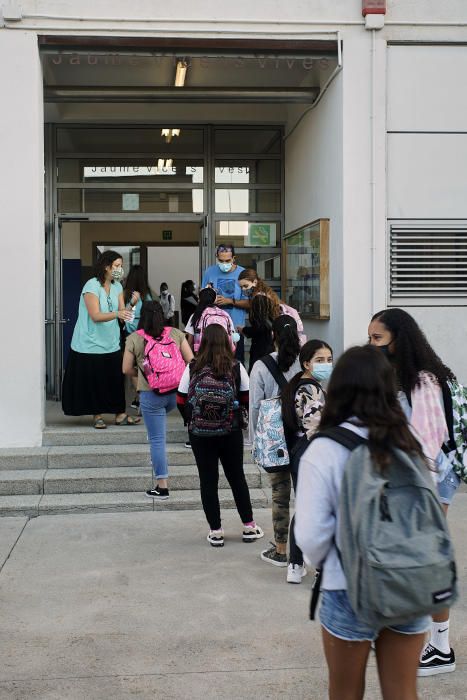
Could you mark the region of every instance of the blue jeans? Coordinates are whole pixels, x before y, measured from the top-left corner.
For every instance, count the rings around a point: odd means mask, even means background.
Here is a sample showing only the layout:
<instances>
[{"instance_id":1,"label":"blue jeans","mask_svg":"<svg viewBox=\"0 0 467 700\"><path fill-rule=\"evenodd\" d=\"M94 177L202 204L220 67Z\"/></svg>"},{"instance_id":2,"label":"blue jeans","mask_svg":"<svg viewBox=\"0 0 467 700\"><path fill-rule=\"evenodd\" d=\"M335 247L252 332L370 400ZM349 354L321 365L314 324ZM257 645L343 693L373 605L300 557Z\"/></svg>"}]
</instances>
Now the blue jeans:
<instances>
[{"instance_id":1,"label":"blue jeans","mask_svg":"<svg viewBox=\"0 0 467 700\"><path fill-rule=\"evenodd\" d=\"M350 604L346 590L323 590L319 616L321 624L329 633L340 639L353 642L373 641L377 639L379 632L359 620L356 616ZM429 630L431 623L431 616L416 617L409 623L387 627L393 631L403 634L420 634Z\"/></svg>"},{"instance_id":2,"label":"blue jeans","mask_svg":"<svg viewBox=\"0 0 467 700\"><path fill-rule=\"evenodd\" d=\"M160 395L150 391L140 391L140 406L146 427L148 440L150 444L151 461L156 479L164 479L168 478L168 471L166 445L166 415L176 407L176 393L172 393Z\"/></svg>"}]
</instances>

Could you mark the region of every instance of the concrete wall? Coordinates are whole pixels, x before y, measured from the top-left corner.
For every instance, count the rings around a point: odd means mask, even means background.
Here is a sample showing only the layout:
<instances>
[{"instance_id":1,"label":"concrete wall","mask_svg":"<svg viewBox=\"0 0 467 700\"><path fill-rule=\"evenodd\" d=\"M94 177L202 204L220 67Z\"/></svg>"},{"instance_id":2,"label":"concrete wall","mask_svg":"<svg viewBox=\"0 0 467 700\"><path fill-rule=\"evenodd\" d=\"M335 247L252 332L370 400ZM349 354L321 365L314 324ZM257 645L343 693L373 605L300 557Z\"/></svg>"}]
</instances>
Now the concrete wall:
<instances>
[{"instance_id":1,"label":"concrete wall","mask_svg":"<svg viewBox=\"0 0 467 700\"><path fill-rule=\"evenodd\" d=\"M330 321L304 321L308 338L318 337L330 343L337 353L342 350L343 336L343 287L342 283L343 271L342 261L343 239L342 196L342 172L343 158L342 139L343 81L341 72L337 77L318 106L306 115L285 142L285 233L290 232L316 219L330 218ZM291 107L286 128L286 135L293 129L302 111Z\"/></svg>"},{"instance_id":2,"label":"concrete wall","mask_svg":"<svg viewBox=\"0 0 467 700\"><path fill-rule=\"evenodd\" d=\"M467 101L465 90L460 89L459 78L467 69L467 46L391 46L388 50L388 182L387 208L389 220L409 219L408 225L429 219L467 220L467 200L465 196L467 185L467 128L465 120ZM463 382L467 382L467 355L465 351L467 309L467 298L414 301L403 307L420 322L428 338L442 358L453 370Z\"/></svg>"},{"instance_id":3,"label":"concrete wall","mask_svg":"<svg viewBox=\"0 0 467 700\"><path fill-rule=\"evenodd\" d=\"M0 171L0 229L2 233L2 253L3 267L0 279L0 294L4 305L0 376L1 395L0 406L0 446L40 445L42 436L44 381L44 215L42 80L36 39L35 35L22 32L0 32L0 82L2 93L0 140L1 166Z\"/></svg>"}]
</instances>

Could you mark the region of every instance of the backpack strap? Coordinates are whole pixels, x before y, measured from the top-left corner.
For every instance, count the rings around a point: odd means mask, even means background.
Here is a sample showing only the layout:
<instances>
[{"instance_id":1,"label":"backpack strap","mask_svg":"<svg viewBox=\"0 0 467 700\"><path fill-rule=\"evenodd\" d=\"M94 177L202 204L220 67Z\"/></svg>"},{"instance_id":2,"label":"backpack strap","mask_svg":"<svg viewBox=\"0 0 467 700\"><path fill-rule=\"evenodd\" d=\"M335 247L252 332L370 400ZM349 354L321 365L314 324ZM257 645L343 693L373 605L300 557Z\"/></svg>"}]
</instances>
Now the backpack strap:
<instances>
[{"instance_id":1,"label":"backpack strap","mask_svg":"<svg viewBox=\"0 0 467 700\"><path fill-rule=\"evenodd\" d=\"M260 360L267 368L280 388L278 389L283 389L288 383L284 375L281 371L275 359L271 355L267 355L260 359Z\"/></svg>"},{"instance_id":2,"label":"backpack strap","mask_svg":"<svg viewBox=\"0 0 467 700\"><path fill-rule=\"evenodd\" d=\"M351 451L363 444L367 444L368 440L349 429L339 426L334 427L326 430L320 431L313 435L310 442L316 439L326 437L340 444Z\"/></svg>"},{"instance_id":3,"label":"backpack strap","mask_svg":"<svg viewBox=\"0 0 467 700\"><path fill-rule=\"evenodd\" d=\"M456 444L454 436L453 404L451 390L446 380L440 383L442 393L444 410L446 423L448 428L449 439L448 444L443 445L443 451L448 452L456 449Z\"/></svg>"}]
</instances>

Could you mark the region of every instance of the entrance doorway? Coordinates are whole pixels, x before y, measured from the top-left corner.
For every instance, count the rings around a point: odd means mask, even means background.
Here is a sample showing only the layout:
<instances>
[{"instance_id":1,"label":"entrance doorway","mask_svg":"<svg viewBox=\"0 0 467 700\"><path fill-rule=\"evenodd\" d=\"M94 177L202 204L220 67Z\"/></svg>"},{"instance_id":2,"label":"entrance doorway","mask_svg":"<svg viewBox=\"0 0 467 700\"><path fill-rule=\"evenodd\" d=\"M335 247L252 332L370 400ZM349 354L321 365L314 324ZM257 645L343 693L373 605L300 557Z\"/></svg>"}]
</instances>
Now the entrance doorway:
<instances>
[{"instance_id":1,"label":"entrance doorway","mask_svg":"<svg viewBox=\"0 0 467 700\"><path fill-rule=\"evenodd\" d=\"M203 263L200 245L204 229L203 222L199 218L192 221L175 222L119 220L115 218L110 221L75 220L63 218L57 218L55 229L55 261L49 268L52 275L49 287L53 293L54 302L49 311L46 355L47 361L46 383L48 399L60 400L63 375L70 348L74 327L77 319L80 293L85 283L93 275L93 267L100 253L110 248L121 253L126 273L135 264L141 264L146 271L151 289L158 296L161 282L166 282L175 299L176 310L180 310L180 291L182 282L189 278L199 282Z\"/></svg>"}]
</instances>

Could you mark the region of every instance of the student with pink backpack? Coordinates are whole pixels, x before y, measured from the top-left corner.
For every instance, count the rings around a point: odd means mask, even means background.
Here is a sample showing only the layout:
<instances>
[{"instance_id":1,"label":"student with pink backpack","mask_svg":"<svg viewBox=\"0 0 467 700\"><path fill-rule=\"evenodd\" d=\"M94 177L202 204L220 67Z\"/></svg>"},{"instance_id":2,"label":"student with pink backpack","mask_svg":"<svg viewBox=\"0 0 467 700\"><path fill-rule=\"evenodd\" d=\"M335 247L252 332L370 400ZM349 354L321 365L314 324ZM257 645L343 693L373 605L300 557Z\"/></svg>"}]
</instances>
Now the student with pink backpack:
<instances>
[{"instance_id":1,"label":"student with pink backpack","mask_svg":"<svg viewBox=\"0 0 467 700\"><path fill-rule=\"evenodd\" d=\"M193 358L193 353L182 331L166 325L162 308L159 302L143 302L138 330L127 337L123 361L123 373L137 378L137 388L140 398L140 405L147 431L148 440L150 444L151 458L156 484L146 492L147 496L156 500L167 500L169 496L168 483L168 471L166 445L166 415L176 407L176 391L186 366Z\"/></svg>"},{"instance_id":2,"label":"student with pink backpack","mask_svg":"<svg viewBox=\"0 0 467 700\"><path fill-rule=\"evenodd\" d=\"M235 353L236 343L239 338L230 315L225 311L216 305L216 291L210 287L206 287L200 291L198 305L195 311L190 318L185 328L185 332L188 337L188 342L191 348L197 353L199 349L205 329L212 324L217 324L223 327L227 334L231 348Z\"/></svg>"}]
</instances>

